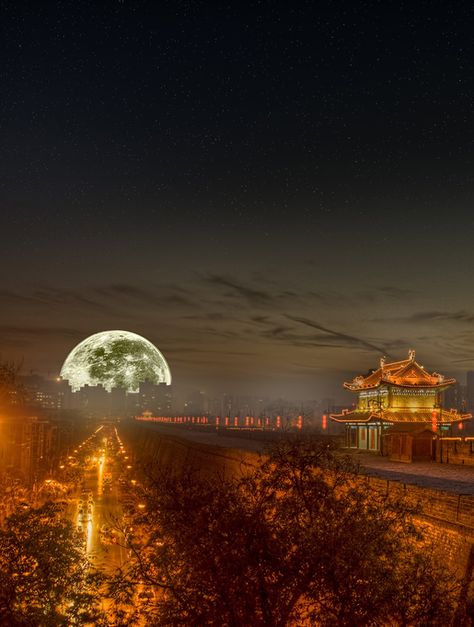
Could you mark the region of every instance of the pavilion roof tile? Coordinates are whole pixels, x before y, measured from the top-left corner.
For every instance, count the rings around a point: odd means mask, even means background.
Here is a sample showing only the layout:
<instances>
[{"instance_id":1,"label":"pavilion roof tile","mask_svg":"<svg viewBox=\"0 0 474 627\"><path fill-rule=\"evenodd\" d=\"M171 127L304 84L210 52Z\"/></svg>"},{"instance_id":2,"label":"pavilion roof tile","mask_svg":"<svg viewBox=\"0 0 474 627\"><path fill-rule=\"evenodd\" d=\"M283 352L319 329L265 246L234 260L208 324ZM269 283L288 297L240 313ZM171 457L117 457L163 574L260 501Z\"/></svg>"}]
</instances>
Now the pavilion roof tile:
<instances>
[{"instance_id":1,"label":"pavilion roof tile","mask_svg":"<svg viewBox=\"0 0 474 627\"><path fill-rule=\"evenodd\" d=\"M442 375L435 372L431 374L424 369L419 363L415 361L415 352L410 350L408 359L387 363L382 358L379 368L364 376L362 375L356 376L353 381L344 383L344 387L353 391L376 388L381 385L386 384L404 387L446 387L456 382L454 378L446 378Z\"/></svg>"},{"instance_id":2,"label":"pavilion roof tile","mask_svg":"<svg viewBox=\"0 0 474 627\"><path fill-rule=\"evenodd\" d=\"M453 409L449 410L442 410L440 421L439 410L434 412L429 410L418 410L412 411L407 409L405 410L383 410L379 412L375 411L362 411L358 410L344 411L339 414L331 414L330 417L333 421L345 423L353 422L358 423L366 423L372 420L393 423L410 423L431 424L435 417L438 423L447 424L466 421L472 419L472 414L468 413L462 414Z\"/></svg>"}]
</instances>

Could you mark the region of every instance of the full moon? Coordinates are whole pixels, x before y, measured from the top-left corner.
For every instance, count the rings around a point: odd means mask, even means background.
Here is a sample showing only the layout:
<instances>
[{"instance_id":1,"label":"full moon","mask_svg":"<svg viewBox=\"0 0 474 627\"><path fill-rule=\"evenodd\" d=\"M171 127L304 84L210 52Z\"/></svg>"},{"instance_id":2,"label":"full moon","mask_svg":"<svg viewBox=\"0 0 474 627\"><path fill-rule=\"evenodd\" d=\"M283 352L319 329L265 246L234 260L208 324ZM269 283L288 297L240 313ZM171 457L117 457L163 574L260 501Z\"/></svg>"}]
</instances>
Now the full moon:
<instances>
[{"instance_id":1,"label":"full moon","mask_svg":"<svg viewBox=\"0 0 474 627\"><path fill-rule=\"evenodd\" d=\"M68 381L74 393L85 385L92 386L102 385L109 393L112 388L122 388L129 392L138 392L140 382L148 381L156 384L163 383L171 385L171 373L168 365L163 355L151 342L137 334L131 332L118 330L110 330L97 333L88 337L77 345L69 354L62 367L60 374L61 378Z\"/></svg>"}]
</instances>

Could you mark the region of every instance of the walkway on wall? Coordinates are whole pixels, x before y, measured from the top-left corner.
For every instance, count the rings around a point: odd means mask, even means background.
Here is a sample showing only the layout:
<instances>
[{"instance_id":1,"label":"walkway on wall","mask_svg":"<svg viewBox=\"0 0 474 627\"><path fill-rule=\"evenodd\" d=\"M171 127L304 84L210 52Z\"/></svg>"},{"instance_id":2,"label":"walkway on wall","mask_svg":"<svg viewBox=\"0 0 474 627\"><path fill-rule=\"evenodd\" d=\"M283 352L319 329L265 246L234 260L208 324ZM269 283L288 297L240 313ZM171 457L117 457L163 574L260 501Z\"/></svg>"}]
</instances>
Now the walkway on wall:
<instances>
[{"instance_id":1,"label":"walkway on wall","mask_svg":"<svg viewBox=\"0 0 474 627\"><path fill-rule=\"evenodd\" d=\"M435 462L418 462L406 463L393 461L379 455L355 452L351 452L352 458L359 463L364 474L375 476L394 481L412 484L427 488L452 492L458 494L465 494L474 495L474 466L468 466L449 464L442 464Z\"/></svg>"},{"instance_id":2,"label":"walkway on wall","mask_svg":"<svg viewBox=\"0 0 474 627\"><path fill-rule=\"evenodd\" d=\"M474 495L474 466L466 466L433 462L420 462L406 463L393 461L374 453L350 451L355 461L359 463L364 474L380 477L385 479L458 494ZM225 448L238 449L248 452L263 452L268 443L225 435L219 435L214 431L197 431L171 425L150 424L145 427L169 435L189 440L195 443ZM343 453L350 453L346 449Z\"/></svg>"}]
</instances>

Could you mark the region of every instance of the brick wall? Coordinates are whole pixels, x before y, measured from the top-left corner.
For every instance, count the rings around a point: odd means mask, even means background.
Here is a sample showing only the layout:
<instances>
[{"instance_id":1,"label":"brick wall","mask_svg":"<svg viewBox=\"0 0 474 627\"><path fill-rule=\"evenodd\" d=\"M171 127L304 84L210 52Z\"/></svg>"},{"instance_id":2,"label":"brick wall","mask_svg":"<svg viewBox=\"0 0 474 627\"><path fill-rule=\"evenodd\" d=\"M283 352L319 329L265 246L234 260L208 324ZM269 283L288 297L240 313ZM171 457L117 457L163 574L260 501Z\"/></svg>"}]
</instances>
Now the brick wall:
<instances>
[{"instance_id":1,"label":"brick wall","mask_svg":"<svg viewBox=\"0 0 474 627\"><path fill-rule=\"evenodd\" d=\"M465 588L465 594L470 598L474 598L473 556L474 552L474 496L457 494L425 488L396 481L391 481L373 477L365 478L373 488L385 494L406 498L412 504L421 506L420 514L415 518L416 522L426 533L428 538L432 540L442 559L459 578L464 580Z\"/></svg>"},{"instance_id":2,"label":"brick wall","mask_svg":"<svg viewBox=\"0 0 474 627\"><path fill-rule=\"evenodd\" d=\"M436 461L444 463L467 465L474 465L474 439L460 440L450 440L441 438L437 441L436 454Z\"/></svg>"}]
</instances>

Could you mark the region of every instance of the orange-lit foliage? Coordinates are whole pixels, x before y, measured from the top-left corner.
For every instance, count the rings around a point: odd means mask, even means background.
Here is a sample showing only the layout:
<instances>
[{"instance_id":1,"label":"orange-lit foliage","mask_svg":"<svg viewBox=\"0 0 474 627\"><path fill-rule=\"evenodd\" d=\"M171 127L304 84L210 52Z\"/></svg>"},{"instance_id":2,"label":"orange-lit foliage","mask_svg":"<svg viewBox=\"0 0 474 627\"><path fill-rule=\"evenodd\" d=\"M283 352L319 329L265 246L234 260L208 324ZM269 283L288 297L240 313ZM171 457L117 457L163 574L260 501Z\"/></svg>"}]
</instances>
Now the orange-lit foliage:
<instances>
[{"instance_id":1,"label":"orange-lit foliage","mask_svg":"<svg viewBox=\"0 0 474 627\"><path fill-rule=\"evenodd\" d=\"M412 521L412 510L402 501L395 501L381 493L372 492L366 483L354 480L355 468L344 458L333 454L324 443L293 439L280 443L257 468L231 480L220 475L199 474L187 465L183 474L168 468L148 468L149 483L139 498L146 502L146 516L139 516L134 525L136 532L131 544L138 558L131 563L130 579L145 582L156 589L158 601L147 608L145 620L154 625L285 627L304 625L355 627L395 625L426 625L444 627L453 623L458 587L452 574L435 566Z\"/></svg>"}]
</instances>

